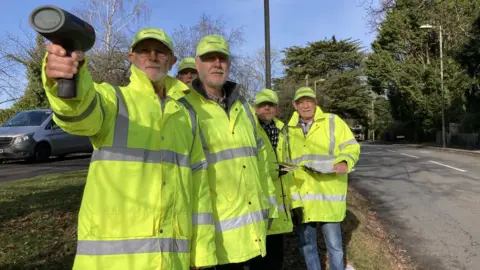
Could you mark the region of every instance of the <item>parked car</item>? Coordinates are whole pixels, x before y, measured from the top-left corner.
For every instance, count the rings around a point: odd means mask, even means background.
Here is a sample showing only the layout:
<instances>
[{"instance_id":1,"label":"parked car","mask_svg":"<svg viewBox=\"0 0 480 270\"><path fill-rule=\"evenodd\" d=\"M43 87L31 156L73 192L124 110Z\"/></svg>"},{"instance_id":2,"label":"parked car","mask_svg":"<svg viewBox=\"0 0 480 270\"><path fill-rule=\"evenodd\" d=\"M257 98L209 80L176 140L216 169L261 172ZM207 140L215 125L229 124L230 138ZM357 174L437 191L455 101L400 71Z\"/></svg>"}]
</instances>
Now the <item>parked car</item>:
<instances>
[{"instance_id":1,"label":"parked car","mask_svg":"<svg viewBox=\"0 0 480 270\"><path fill-rule=\"evenodd\" d=\"M51 156L63 157L68 154L77 153L91 153L93 148L88 137L74 135L67 133L57 126L52 119L53 114L52 110L46 109L32 110L19 112L0 127L0 160L5 159L27 159L31 161L46 161Z\"/></svg>"},{"instance_id":2,"label":"parked car","mask_svg":"<svg viewBox=\"0 0 480 270\"><path fill-rule=\"evenodd\" d=\"M364 140L364 136L363 129L361 125L358 125L351 127L351 130L354 136L357 141L361 141Z\"/></svg>"}]
</instances>

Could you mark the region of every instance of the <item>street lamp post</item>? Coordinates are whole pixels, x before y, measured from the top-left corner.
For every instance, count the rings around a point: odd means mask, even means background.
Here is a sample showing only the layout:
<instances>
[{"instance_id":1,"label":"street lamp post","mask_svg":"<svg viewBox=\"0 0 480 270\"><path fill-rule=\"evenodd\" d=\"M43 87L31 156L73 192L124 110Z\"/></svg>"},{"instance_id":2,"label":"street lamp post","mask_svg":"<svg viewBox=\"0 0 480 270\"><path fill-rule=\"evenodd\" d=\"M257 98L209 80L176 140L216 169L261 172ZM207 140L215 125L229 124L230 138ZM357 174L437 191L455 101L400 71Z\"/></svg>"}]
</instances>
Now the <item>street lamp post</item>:
<instances>
[{"instance_id":1,"label":"street lamp post","mask_svg":"<svg viewBox=\"0 0 480 270\"><path fill-rule=\"evenodd\" d=\"M314 81L314 88L316 94L317 86L317 82L323 82L326 80L324 79L321 79Z\"/></svg>"},{"instance_id":2,"label":"street lamp post","mask_svg":"<svg viewBox=\"0 0 480 270\"><path fill-rule=\"evenodd\" d=\"M264 16L265 38L265 70L266 88L272 89L271 88L271 70L270 49L270 35L269 4L269 0L264 0Z\"/></svg>"},{"instance_id":3,"label":"street lamp post","mask_svg":"<svg viewBox=\"0 0 480 270\"><path fill-rule=\"evenodd\" d=\"M438 27L427 24L419 26L422 29L431 29L438 28L439 30L439 34L440 66L441 88L441 95L442 103L441 101L442 121L442 147L445 148L446 146L446 141L445 120L445 110L444 89L444 84L443 63L443 34L442 27L440 24Z\"/></svg>"}]
</instances>

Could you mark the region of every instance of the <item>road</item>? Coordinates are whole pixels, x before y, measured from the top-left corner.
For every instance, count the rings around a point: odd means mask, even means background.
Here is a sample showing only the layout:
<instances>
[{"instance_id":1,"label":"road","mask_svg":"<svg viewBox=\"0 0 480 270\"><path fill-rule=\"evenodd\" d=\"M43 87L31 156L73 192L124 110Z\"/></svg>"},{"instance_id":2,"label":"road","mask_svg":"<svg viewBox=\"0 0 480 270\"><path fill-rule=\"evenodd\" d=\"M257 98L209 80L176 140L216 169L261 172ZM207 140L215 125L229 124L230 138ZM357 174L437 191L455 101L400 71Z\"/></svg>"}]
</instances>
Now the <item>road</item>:
<instances>
[{"instance_id":1,"label":"road","mask_svg":"<svg viewBox=\"0 0 480 270\"><path fill-rule=\"evenodd\" d=\"M90 155L77 155L73 156L67 157L64 160L52 159L48 162L42 163L28 163L24 161L19 161L9 162L4 164L0 164L0 183L15 180L23 179L37 176L45 174L73 171L78 170L87 169L90 161Z\"/></svg>"},{"instance_id":2,"label":"road","mask_svg":"<svg viewBox=\"0 0 480 270\"><path fill-rule=\"evenodd\" d=\"M351 178L351 184L369 197L380 219L384 221L387 231L394 236L400 246L417 263L421 269L480 269L480 227L479 223L480 219L480 156L476 156L459 153L446 152L432 149L420 149L412 147L396 145L379 145L363 144L361 158Z\"/></svg>"}]
</instances>

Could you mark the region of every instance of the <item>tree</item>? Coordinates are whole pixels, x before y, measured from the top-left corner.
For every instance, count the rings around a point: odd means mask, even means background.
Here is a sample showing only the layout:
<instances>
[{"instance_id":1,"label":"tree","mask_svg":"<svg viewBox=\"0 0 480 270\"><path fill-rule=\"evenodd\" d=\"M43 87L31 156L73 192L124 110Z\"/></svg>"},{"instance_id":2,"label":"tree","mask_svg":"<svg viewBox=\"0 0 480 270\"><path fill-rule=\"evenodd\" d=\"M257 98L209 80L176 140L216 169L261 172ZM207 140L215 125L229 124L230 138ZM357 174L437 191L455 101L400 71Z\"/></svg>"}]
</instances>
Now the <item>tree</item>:
<instances>
[{"instance_id":1,"label":"tree","mask_svg":"<svg viewBox=\"0 0 480 270\"><path fill-rule=\"evenodd\" d=\"M304 85L303 81L301 82L297 81L290 77L284 76L286 77L273 79L273 90L276 91L279 98L279 104L280 114L279 118L284 122L287 123L292 114L294 110L292 103L295 91L299 88Z\"/></svg>"},{"instance_id":2,"label":"tree","mask_svg":"<svg viewBox=\"0 0 480 270\"><path fill-rule=\"evenodd\" d=\"M324 110L337 114L345 118L362 119L367 119L367 110L365 110L369 103L368 91L363 79L363 61L366 55L362 50L359 42L351 39L337 40L334 36L330 39L321 41L311 42L305 47L293 46L284 50L285 58L281 61L285 67L285 72L286 76L289 80L289 84L297 84L301 81L308 75L310 81L309 86L314 86L314 82L322 79L325 81L317 83L317 94L320 104Z\"/></svg>"},{"instance_id":3,"label":"tree","mask_svg":"<svg viewBox=\"0 0 480 270\"><path fill-rule=\"evenodd\" d=\"M204 12L197 23L191 26L180 25L180 29L175 29L172 36L175 46L175 55L180 59L188 57L194 57L196 53L196 47L201 38L208 35L222 35L228 43L233 56L233 61L238 54L240 46L244 44L244 32L242 27L228 29L226 23L220 18L214 18Z\"/></svg>"},{"instance_id":4,"label":"tree","mask_svg":"<svg viewBox=\"0 0 480 270\"><path fill-rule=\"evenodd\" d=\"M3 110L0 114L0 122L3 123L16 113L19 111L34 108L48 108L49 104L44 91L41 76L42 61L45 54L45 39L38 34L35 39L35 43L30 45L32 47L27 47L23 46L16 51L5 54L5 58L9 60L12 64L21 65L25 68L28 82L23 96L15 103L11 109ZM22 43L15 39L11 39L10 41L18 45Z\"/></svg>"},{"instance_id":5,"label":"tree","mask_svg":"<svg viewBox=\"0 0 480 270\"><path fill-rule=\"evenodd\" d=\"M29 57L28 52L32 50L35 46L35 37L29 33L22 29L24 35L28 42L24 42L18 37L12 36L7 33L3 40L0 41L0 104L8 103L17 101L21 96L25 85L22 81L23 73L25 70L25 61Z\"/></svg>"},{"instance_id":6,"label":"tree","mask_svg":"<svg viewBox=\"0 0 480 270\"><path fill-rule=\"evenodd\" d=\"M256 78L259 82L261 88L266 88L266 78L265 72L266 68L265 53L265 48L263 47L258 50L251 56L250 55L251 60L250 61L254 63L254 68L258 77ZM281 67L281 52L275 48L271 48L270 53L270 58L271 76L273 79L279 76L279 72Z\"/></svg>"},{"instance_id":7,"label":"tree","mask_svg":"<svg viewBox=\"0 0 480 270\"><path fill-rule=\"evenodd\" d=\"M394 2L384 1L382 15L385 19L379 24L377 37L372 46L374 53L368 56L366 74L373 91L379 94L387 93L394 119L403 121L406 125L406 130L409 134L410 139L418 140L433 133L441 127L441 106L442 102L440 88L438 31L426 31L419 26L428 23L437 26L442 24L444 37L444 66L445 98L447 122L460 120L463 113L465 101L465 92L469 90L470 81L462 69L452 57L456 49L465 42L466 36L464 31L466 24L479 10L477 1L426 1L398 0Z\"/></svg>"},{"instance_id":8,"label":"tree","mask_svg":"<svg viewBox=\"0 0 480 270\"><path fill-rule=\"evenodd\" d=\"M459 64L464 68L471 79L472 85L471 83L470 90L466 94L467 103L466 104L466 113L462 120L462 126L465 132L476 132L480 131L480 16L474 22L469 33L469 39L457 52L455 57Z\"/></svg>"},{"instance_id":9,"label":"tree","mask_svg":"<svg viewBox=\"0 0 480 270\"><path fill-rule=\"evenodd\" d=\"M129 70L130 66L127 57L129 51L132 38L132 32L129 27L148 21L150 15L146 1L140 0L87 0L81 7L76 9L75 13L88 22L94 27L96 35L96 41L95 45L89 53L89 70L95 82L107 82L118 85L124 85L128 83Z\"/></svg>"}]
</instances>

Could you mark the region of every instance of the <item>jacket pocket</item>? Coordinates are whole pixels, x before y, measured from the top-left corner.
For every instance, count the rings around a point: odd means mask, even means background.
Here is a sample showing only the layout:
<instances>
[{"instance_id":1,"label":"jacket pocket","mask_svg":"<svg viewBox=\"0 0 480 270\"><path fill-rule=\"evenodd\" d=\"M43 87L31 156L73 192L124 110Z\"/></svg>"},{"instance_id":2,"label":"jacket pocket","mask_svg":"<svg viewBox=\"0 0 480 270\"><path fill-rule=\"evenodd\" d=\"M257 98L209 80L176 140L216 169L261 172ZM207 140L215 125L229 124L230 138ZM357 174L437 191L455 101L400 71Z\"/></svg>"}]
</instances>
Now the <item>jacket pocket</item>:
<instances>
[{"instance_id":1,"label":"jacket pocket","mask_svg":"<svg viewBox=\"0 0 480 270\"><path fill-rule=\"evenodd\" d=\"M192 215L184 212L180 212L175 214L175 233L177 237L190 239L192 235Z\"/></svg>"},{"instance_id":2,"label":"jacket pocket","mask_svg":"<svg viewBox=\"0 0 480 270\"><path fill-rule=\"evenodd\" d=\"M144 237L150 237L155 235L155 217L151 214L143 213L133 212L121 213L114 213L96 214L92 215L90 232L95 238L100 239L131 238Z\"/></svg>"}]
</instances>

